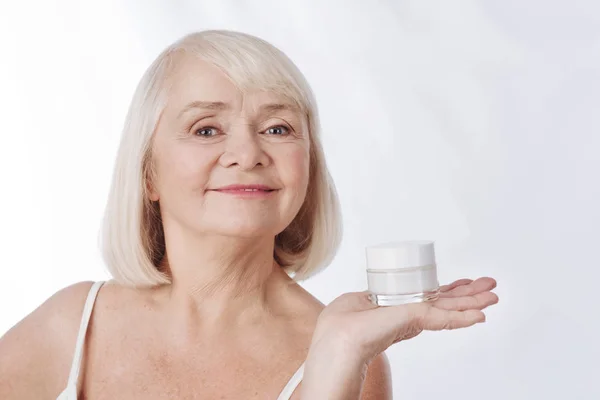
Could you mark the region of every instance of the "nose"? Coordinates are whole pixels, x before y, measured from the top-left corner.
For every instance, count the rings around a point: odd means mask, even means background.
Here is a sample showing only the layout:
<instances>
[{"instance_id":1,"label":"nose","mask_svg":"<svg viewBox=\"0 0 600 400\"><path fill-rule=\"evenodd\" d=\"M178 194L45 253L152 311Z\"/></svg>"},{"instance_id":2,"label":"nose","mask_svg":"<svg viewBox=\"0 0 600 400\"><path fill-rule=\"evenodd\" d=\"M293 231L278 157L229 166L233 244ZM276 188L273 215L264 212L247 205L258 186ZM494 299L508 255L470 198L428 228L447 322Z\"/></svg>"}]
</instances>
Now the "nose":
<instances>
[{"instance_id":1,"label":"nose","mask_svg":"<svg viewBox=\"0 0 600 400\"><path fill-rule=\"evenodd\" d=\"M258 166L266 166L270 163L270 159L268 155L264 150L258 133L253 130L251 126L243 125L234 127L231 132L227 135L225 149L219 160L220 164L224 167L238 167L243 170L251 170Z\"/></svg>"}]
</instances>

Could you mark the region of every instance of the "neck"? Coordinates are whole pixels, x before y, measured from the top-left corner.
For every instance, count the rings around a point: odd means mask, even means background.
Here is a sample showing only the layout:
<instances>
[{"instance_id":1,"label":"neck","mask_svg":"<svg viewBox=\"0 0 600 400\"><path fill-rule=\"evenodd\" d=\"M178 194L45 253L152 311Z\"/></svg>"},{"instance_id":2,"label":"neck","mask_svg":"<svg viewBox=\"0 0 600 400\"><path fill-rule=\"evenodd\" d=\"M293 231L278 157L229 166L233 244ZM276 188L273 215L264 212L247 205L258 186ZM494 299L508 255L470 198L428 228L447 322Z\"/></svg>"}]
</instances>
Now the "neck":
<instances>
[{"instance_id":1,"label":"neck","mask_svg":"<svg viewBox=\"0 0 600 400\"><path fill-rule=\"evenodd\" d=\"M170 317L177 327L180 321L187 331L201 329L221 332L234 326L253 323L269 309L269 294L279 287L277 284L290 279L287 275L273 260L274 238L270 237L248 239L236 237L212 236L192 237L188 235L171 235L166 244L167 254L162 263L165 271L169 271L173 283L166 288Z\"/></svg>"}]
</instances>

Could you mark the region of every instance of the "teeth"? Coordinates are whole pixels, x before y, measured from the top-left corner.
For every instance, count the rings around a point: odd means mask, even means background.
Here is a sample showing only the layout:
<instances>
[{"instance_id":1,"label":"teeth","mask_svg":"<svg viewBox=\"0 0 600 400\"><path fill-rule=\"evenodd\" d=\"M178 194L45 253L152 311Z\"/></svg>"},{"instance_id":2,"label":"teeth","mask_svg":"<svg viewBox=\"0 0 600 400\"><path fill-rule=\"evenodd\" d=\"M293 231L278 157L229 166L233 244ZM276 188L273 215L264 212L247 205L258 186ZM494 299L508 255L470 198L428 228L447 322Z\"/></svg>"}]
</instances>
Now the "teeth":
<instances>
[{"instance_id":1,"label":"teeth","mask_svg":"<svg viewBox=\"0 0 600 400\"><path fill-rule=\"evenodd\" d=\"M258 189L244 189L244 191L258 191Z\"/></svg>"}]
</instances>

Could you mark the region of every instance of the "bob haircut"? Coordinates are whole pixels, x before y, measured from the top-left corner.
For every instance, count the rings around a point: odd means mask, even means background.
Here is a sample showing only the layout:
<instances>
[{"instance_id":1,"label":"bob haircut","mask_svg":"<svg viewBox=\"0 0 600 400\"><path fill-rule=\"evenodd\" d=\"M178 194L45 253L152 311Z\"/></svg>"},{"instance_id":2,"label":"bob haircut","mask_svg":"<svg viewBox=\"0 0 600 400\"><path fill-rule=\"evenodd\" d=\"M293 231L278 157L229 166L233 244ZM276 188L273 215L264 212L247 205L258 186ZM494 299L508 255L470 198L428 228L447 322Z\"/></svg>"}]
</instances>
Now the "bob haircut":
<instances>
[{"instance_id":1,"label":"bob haircut","mask_svg":"<svg viewBox=\"0 0 600 400\"><path fill-rule=\"evenodd\" d=\"M332 261L340 245L342 233L341 213L338 196L326 164L320 138L320 126L314 94L302 73L284 53L266 41L248 34L226 30L207 30L187 34L163 50L144 73L137 86L127 113L116 158L100 236L102 258L114 279L123 284L131 286L152 286L171 283L169 273L160 270L159 264L166 252L159 203L149 200L148 188L153 176L152 143L158 120L166 105L168 94L169 73L176 64L178 54L184 53L191 54L221 69L240 90L251 90L255 89L273 91L288 98L300 107L308 121L310 148L309 180L305 201L291 223L275 237L274 260L295 280L304 280L320 271Z\"/></svg>"}]
</instances>

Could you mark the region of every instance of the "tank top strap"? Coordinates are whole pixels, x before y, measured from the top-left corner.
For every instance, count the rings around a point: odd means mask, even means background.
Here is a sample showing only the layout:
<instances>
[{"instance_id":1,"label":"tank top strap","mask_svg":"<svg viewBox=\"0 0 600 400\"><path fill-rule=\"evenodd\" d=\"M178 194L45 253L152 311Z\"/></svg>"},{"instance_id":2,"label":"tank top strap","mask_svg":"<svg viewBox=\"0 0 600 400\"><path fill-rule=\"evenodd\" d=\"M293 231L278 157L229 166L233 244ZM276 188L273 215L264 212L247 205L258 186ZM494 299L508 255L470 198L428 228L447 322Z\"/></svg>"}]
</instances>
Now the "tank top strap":
<instances>
[{"instance_id":1,"label":"tank top strap","mask_svg":"<svg viewBox=\"0 0 600 400\"><path fill-rule=\"evenodd\" d=\"M76 388L80 371L86 334L90 318L97 295L99 288L106 282L102 281L96 281L91 287L88 293L84 306L76 342L74 354L68 380L68 386Z\"/></svg>"},{"instance_id":2,"label":"tank top strap","mask_svg":"<svg viewBox=\"0 0 600 400\"><path fill-rule=\"evenodd\" d=\"M299 384L303 380L304 368L305 363L302 364L295 373L290 379L276 400L289 400Z\"/></svg>"}]
</instances>

